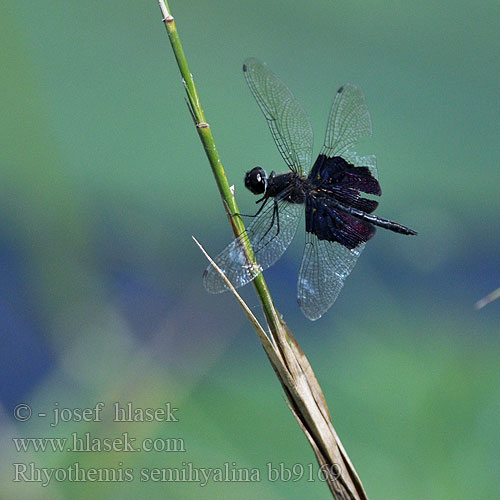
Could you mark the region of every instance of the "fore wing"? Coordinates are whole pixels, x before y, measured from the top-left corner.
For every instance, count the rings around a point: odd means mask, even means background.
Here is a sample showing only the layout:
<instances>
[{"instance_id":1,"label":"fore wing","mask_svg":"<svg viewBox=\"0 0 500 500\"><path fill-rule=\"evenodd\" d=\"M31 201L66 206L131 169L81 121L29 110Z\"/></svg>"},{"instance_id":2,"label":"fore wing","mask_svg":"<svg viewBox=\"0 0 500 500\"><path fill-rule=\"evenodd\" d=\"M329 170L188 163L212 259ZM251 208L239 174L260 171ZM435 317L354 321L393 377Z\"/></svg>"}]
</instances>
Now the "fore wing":
<instances>
[{"instance_id":1,"label":"fore wing","mask_svg":"<svg viewBox=\"0 0 500 500\"><path fill-rule=\"evenodd\" d=\"M310 122L303 108L285 84L280 80L259 60L251 58L246 60L243 66L244 74L249 87L264 115L267 121L275 142L283 158L291 170L302 174L304 170L310 168L312 161L313 134Z\"/></svg>"},{"instance_id":2,"label":"fore wing","mask_svg":"<svg viewBox=\"0 0 500 500\"><path fill-rule=\"evenodd\" d=\"M231 242L214 260L231 282L235 288L241 287L254 279L259 273L273 265L283 254L293 239L304 208L304 204L294 204L281 200L269 199L266 206L255 218L243 234ZM211 293L220 293L226 291L227 287L214 267L210 265L206 270L203 277L203 282L207 291ZM245 241L249 241L253 249L256 261L259 265L258 269L252 268L247 261L243 246Z\"/></svg>"}]
</instances>

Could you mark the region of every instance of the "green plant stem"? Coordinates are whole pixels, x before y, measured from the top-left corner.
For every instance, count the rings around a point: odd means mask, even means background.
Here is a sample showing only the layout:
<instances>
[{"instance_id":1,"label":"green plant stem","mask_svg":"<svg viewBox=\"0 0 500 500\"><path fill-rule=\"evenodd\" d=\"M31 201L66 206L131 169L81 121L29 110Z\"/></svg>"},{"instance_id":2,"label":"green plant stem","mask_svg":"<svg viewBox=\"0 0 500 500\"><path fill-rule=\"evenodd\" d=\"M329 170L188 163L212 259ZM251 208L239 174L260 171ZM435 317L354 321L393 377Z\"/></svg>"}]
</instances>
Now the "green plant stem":
<instances>
[{"instance_id":1,"label":"green plant stem","mask_svg":"<svg viewBox=\"0 0 500 500\"><path fill-rule=\"evenodd\" d=\"M263 328L213 260L209 259L245 311L257 332L263 347L288 399L287 404L310 442L322 471L338 469L340 474L324 474L333 497L337 500L368 500L363 486L332 424L328 407L320 386L306 357L285 323L276 310L262 273L258 274L253 283L263 309L271 335L267 336ZM235 236L242 235L245 229L234 198L217 151L210 127L205 118L197 91L185 57L173 17L170 12L167 0L159 0L165 24L178 65L182 75L192 116L207 156ZM257 265L251 246L246 239L242 239L243 247L250 265Z\"/></svg>"},{"instance_id":2,"label":"green plant stem","mask_svg":"<svg viewBox=\"0 0 500 500\"><path fill-rule=\"evenodd\" d=\"M195 84L186 59L173 16L171 14L168 0L158 0L163 15L163 19L179 69L181 73L189 104L195 124L209 162L234 233L236 237L244 233L245 229L243 222L239 214L238 208L219 155L215 143L210 126L206 120ZM254 287L261 303L268 323L274 336L278 327L274 322L279 321L269 290L262 273L259 273L253 281ZM255 260L253 251L248 241L243 240L244 250L251 265L258 266Z\"/></svg>"}]
</instances>

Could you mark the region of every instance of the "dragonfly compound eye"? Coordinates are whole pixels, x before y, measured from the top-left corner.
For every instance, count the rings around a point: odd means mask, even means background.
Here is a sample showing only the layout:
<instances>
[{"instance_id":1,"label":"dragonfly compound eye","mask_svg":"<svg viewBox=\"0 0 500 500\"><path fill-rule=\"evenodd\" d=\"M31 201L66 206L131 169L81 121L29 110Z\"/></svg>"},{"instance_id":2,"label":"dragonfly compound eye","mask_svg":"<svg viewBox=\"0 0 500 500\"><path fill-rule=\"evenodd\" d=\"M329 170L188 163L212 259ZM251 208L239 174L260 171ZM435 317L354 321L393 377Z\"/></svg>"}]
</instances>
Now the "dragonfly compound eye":
<instances>
[{"instance_id":1,"label":"dragonfly compound eye","mask_svg":"<svg viewBox=\"0 0 500 500\"><path fill-rule=\"evenodd\" d=\"M252 193L257 195L265 193L267 186L267 175L265 171L260 167L255 167L250 171L246 173L245 178L245 185Z\"/></svg>"}]
</instances>

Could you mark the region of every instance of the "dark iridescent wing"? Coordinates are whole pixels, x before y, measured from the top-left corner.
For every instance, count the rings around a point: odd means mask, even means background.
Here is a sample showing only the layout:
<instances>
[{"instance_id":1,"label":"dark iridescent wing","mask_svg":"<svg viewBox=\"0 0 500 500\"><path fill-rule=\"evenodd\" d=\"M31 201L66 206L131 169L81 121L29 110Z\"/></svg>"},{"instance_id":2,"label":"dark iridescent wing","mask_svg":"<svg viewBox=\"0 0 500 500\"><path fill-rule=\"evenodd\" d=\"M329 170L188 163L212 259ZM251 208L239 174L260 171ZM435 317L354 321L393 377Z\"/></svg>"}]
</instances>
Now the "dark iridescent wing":
<instances>
[{"instance_id":1,"label":"dark iridescent wing","mask_svg":"<svg viewBox=\"0 0 500 500\"><path fill-rule=\"evenodd\" d=\"M347 206L370 213L374 211L378 204L375 200L361 197L360 192L380 196L381 192L380 186L376 177L375 156L359 157L354 153L344 154L348 159L338 156L330 157L320 154L313 166L307 180L312 184L311 200L315 201L316 197L325 201L331 198ZM358 165L360 161L365 161L367 165Z\"/></svg>"},{"instance_id":2,"label":"dark iridescent wing","mask_svg":"<svg viewBox=\"0 0 500 500\"><path fill-rule=\"evenodd\" d=\"M269 199L265 207L247 228L245 233L231 242L214 260L231 282L235 288L241 287L254 279L260 271L268 268L276 262L283 254L293 239L304 208L304 204L294 204L281 200ZM214 267L210 265L206 270L203 277L203 283L209 293L220 293L227 290L226 285ZM249 240L253 249L256 260L260 268L254 269L249 266L243 248L243 240Z\"/></svg>"},{"instance_id":3,"label":"dark iridescent wing","mask_svg":"<svg viewBox=\"0 0 500 500\"><path fill-rule=\"evenodd\" d=\"M374 232L369 232L370 226L356 228L356 224L352 224L347 220L336 220L346 215L332 209L324 211L322 226L331 229L331 234L326 235L318 228L309 227L310 231L306 233L306 243L298 280L298 302L305 316L312 320L319 319L333 304L338 296L346 278L351 272L365 246L365 241L372 237ZM360 156L349 150L361 137L371 135L372 131L370 116L362 91L357 85L346 84L337 91L330 112L322 154L328 157L341 156L348 162L355 166L368 168L373 177L377 178L376 160L374 155ZM349 234L349 231L359 229L359 234ZM342 230L342 222L346 223L344 232L335 233ZM343 241L329 241L330 236ZM310 213L306 213L306 217L314 217ZM368 208L373 209L377 206L374 204ZM364 221L358 221L361 225ZM356 198L358 204L360 199Z\"/></svg>"},{"instance_id":4,"label":"dark iridescent wing","mask_svg":"<svg viewBox=\"0 0 500 500\"><path fill-rule=\"evenodd\" d=\"M332 242L325 240L319 240L313 233L306 233L306 244L299 274L298 289L298 302L305 316L311 320L318 320L332 305L338 296L346 278L351 272L365 245L364 243L351 250L337 242Z\"/></svg>"},{"instance_id":5,"label":"dark iridescent wing","mask_svg":"<svg viewBox=\"0 0 500 500\"><path fill-rule=\"evenodd\" d=\"M313 194L306 199L306 233L314 236L321 240L325 240L332 243L338 243L351 250L355 249L361 244L366 242L374 236L376 229L374 225L341 210L335 205L322 197L318 199Z\"/></svg>"},{"instance_id":6,"label":"dark iridescent wing","mask_svg":"<svg viewBox=\"0 0 500 500\"><path fill-rule=\"evenodd\" d=\"M375 179L378 179L378 172L377 168L376 155L372 154L372 155L361 156L352 151L347 151L342 155L344 159L355 166L360 166L358 167L364 166L368 168Z\"/></svg>"},{"instance_id":7,"label":"dark iridescent wing","mask_svg":"<svg viewBox=\"0 0 500 500\"><path fill-rule=\"evenodd\" d=\"M275 142L283 158L291 170L302 174L304 170L310 168L312 161L313 134L311 125L306 113L286 85L269 70L265 64L254 58L250 58L245 61L243 68L244 74L249 87L264 115L267 121Z\"/></svg>"},{"instance_id":8,"label":"dark iridescent wing","mask_svg":"<svg viewBox=\"0 0 500 500\"><path fill-rule=\"evenodd\" d=\"M339 88L334 98L329 116L324 146L321 152L327 156L341 156L355 144L359 138L372 135L372 128L370 116L363 93L360 87L353 84L346 84Z\"/></svg>"}]
</instances>

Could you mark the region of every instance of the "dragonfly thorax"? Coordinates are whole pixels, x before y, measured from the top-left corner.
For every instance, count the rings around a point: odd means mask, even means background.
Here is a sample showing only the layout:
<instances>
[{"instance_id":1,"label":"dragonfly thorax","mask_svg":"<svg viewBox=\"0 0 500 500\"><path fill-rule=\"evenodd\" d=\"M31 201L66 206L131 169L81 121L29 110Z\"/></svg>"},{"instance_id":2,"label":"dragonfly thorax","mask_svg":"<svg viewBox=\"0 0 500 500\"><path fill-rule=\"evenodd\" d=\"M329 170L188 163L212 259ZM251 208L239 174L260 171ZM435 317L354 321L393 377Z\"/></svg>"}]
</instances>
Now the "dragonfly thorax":
<instances>
[{"instance_id":1,"label":"dragonfly thorax","mask_svg":"<svg viewBox=\"0 0 500 500\"><path fill-rule=\"evenodd\" d=\"M273 197L279 200L285 200L290 203L300 204L305 202L306 195L312 187L306 177L302 176L297 172L289 172L286 173L275 175L273 173L269 176L267 189L265 194L267 198Z\"/></svg>"}]
</instances>

